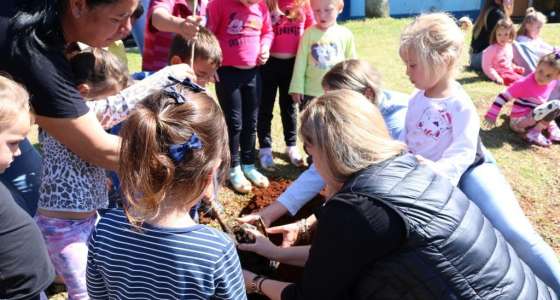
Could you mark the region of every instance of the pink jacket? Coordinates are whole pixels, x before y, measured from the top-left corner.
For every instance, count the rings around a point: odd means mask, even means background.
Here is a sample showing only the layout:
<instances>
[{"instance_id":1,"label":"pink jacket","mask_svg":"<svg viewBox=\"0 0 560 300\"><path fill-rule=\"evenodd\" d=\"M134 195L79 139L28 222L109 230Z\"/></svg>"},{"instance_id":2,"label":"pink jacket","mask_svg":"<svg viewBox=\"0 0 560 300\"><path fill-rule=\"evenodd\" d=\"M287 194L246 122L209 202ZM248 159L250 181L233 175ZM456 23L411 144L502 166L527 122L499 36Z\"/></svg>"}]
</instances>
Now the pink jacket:
<instances>
[{"instance_id":1,"label":"pink jacket","mask_svg":"<svg viewBox=\"0 0 560 300\"><path fill-rule=\"evenodd\" d=\"M496 81L497 78L501 78L503 73L510 72L515 72L515 69L520 67L513 63L513 48L511 42L503 46L496 43L489 46L483 51L482 56L482 68L487 77L493 81Z\"/></svg>"}]
</instances>

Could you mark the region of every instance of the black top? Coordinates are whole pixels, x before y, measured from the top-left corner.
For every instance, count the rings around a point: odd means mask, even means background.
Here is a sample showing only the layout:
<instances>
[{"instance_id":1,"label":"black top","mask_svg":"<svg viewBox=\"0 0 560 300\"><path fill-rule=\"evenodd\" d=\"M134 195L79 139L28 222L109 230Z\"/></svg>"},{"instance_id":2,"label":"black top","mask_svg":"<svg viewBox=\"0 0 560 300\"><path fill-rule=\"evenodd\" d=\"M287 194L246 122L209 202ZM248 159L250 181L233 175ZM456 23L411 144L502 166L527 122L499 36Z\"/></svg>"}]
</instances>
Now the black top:
<instances>
[{"instance_id":1,"label":"black top","mask_svg":"<svg viewBox=\"0 0 560 300\"><path fill-rule=\"evenodd\" d=\"M0 3L0 17L12 17L16 12L16 0L2 0Z\"/></svg>"},{"instance_id":2,"label":"black top","mask_svg":"<svg viewBox=\"0 0 560 300\"><path fill-rule=\"evenodd\" d=\"M4 185L0 182L0 299L28 299L38 294L48 286L54 279L54 270L51 264L41 233L32 218L22 209L16 204L10 193Z\"/></svg>"},{"instance_id":3,"label":"black top","mask_svg":"<svg viewBox=\"0 0 560 300\"><path fill-rule=\"evenodd\" d=\"M471 53L480 53L489 46L490 42L490 36L492 32L498 21L505 17L504 11L498 6L493 6L489 9L485 24L483 26L479 34L476 38L473 37L471 44Z\"/></svg>"},{"instance_id":4,"label":"black top","mask_svg":"<svg viewBox=\"0 0 560 300\"><path fill-rule=\"evenodd\" d=\"M16 80L24 85L31 95L31 103L36 114L43 116L57 118L76 118L88 112L88 108L77 89L69 62L64 55L64 45L44 44L34 33L19 39L18 46L19 51L14 53L12 45L16 40L9 27L9 21L0 18L0 70L8 73Z\"/></svg>"},{"instance_id":5,"label":"black top","mask_svg":"<svg viewBox=\"0 0 560 300\"><path fill-rule=\"evenodd\" d=\"M362 272L372 263L398 248L404 243L407 232L403 218L392 209L381 202L370 199L366 197L350 193L342 193L336 195L325 204L316 215L318 222L317 229L304 270L303 280L299 283L287 286L282 292L282 299L338 299L350 299L350 292Z\"/></svg>"}]
</instances>

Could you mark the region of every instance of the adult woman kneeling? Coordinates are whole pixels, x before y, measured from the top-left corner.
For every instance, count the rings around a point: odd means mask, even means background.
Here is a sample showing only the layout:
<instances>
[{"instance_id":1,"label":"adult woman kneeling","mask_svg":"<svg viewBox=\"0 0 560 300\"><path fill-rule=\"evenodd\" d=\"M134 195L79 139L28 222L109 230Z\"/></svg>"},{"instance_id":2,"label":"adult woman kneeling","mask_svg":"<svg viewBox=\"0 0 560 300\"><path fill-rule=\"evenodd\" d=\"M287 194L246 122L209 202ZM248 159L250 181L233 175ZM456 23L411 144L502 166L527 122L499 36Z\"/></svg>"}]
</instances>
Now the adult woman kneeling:
<instances>
[{"instance_id":1,"label":"adult woman kneeling","mask_svg":"<svg viewBox=\"0 0 560 300\"><path fill-rule=\"evenodd\" d=\"M346 90L329 92L313 101L303 113L301 119L301 132L307 151L312 155L317 170L334 193L317 214L318 223L312 245L284 248L275 246L259 234L254 244L240 244L239 249L252 251L284 263L305 266L303 278L300 283L292 284L272 280L244 271L248 292L260 292L273 299L491 299L499 296L505 299L556 299L554 292L539 280L483 216L478 208L445 178L438 175L405 151L405 145L392 139L377 108L361 94Z\"/></svg>"}]
</instances>

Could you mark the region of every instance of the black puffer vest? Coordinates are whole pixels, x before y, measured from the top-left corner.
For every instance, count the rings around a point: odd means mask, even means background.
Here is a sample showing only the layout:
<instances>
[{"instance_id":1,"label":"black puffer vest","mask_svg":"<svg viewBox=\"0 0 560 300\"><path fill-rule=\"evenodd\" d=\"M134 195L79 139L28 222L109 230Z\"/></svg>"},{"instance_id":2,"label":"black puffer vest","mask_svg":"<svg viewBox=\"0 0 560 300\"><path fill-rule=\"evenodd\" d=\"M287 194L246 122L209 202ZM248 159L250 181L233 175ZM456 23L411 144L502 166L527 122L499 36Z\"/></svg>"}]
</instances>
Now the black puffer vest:
<instances>
[{"instance_id":1,"label":"black puffer vest","mask_svg":"<svg viewBox=\"0 0 560 300\"><path fill-rule=\"evenodd\" d=\"M479 208L445 178L437 175L426 167L418 165L417 159L410 155L403 155L368 168L356 174L345 184L340 193L351 193L364 196L371 201L381 201L397 211L404 219L407 224L408 235L401 249L374 263L365 271L355 289L353 299L505 299L509 300L558 299L553 291L535 276L531 270L517 255L502 236L482 214Z\"/></svg>"}]
</instances>

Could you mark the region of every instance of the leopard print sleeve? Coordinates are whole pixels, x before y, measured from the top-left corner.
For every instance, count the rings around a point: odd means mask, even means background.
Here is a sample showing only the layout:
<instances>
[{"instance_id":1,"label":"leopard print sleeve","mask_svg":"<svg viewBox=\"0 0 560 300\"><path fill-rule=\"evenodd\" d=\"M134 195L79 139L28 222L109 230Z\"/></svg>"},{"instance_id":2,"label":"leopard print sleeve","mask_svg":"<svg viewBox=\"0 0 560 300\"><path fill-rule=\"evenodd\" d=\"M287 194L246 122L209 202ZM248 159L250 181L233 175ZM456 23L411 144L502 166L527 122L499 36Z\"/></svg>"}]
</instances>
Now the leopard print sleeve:
<instances>
[{"instance_id":1,"label":"leopard print sleeve","mask_svg":"<svg viewBox=\"0 0 560 300\"><path fill-rule=\"evenodd\" d=\"M103 128L108 129L121 122L125 119L136 104L148 96L168 85L173 83L169 78L170 76L180 81L188 77L193 77L193 72L189 65L183 64L179 64L166 67L143 80L128 87L117 94L104 99L86 102L91 112L95 113Z\"/></svg>"}]
</instances>

